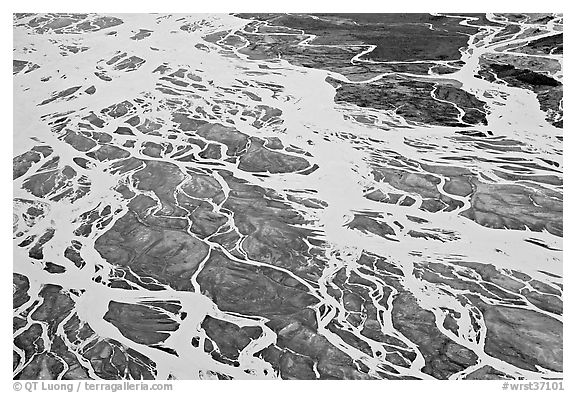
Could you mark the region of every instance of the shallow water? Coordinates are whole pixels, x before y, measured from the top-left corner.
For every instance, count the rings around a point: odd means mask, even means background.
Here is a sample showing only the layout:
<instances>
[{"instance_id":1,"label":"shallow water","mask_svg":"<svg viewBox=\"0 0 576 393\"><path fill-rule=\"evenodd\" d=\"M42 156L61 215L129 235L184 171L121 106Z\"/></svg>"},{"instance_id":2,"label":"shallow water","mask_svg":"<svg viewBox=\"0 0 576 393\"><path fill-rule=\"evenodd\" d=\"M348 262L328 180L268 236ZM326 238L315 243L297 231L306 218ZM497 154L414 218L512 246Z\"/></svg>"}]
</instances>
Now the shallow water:
<instances>
[{"instance_id":1,"label":"shallow water","mask_svg":"<svg viewBox=\"0 0 576 393\"><path fill-rule=\"evenodd\" d=\"M281 109L282 126L254 127L239 114L222 113L218 121L250 136L279 138L284 146L293 145L311 154L306 159L320 168L308 175L289 173L259 177L238 168L237 163L218 162L237 178L274 190L281 196L308 195L327 204L322 210L293 203L293 208L308 220L306 226L318 230L325 245L326 265L318 282L312 284L286 269L275 267L306 286L319 303L315 307L319 333L337 348L368 367L371 377L386 364L406 376L432 378L421 371L425 361L419 348L393 326L391 308L379 304L386 283L376 275L366 274L357 262L363 251L385 257L404 272L403 286L414 295L420 306L435 313L437 329L478 356L477 364L451 377L460 379L486 364L517 378L561 377L560 373L544 369L537 372L525 370L489 355L484 350L486 327L481 317L473 322L469 308L441 286L415 277L414 264L433 262L454 267L453 261L488 263L499 269L513 269L555 286L562 278L562 238L546 232L486 228L458 214L470 208L470 198L447 194L443 187L448 177L439 175L438 193L463 202L463 206L450 212L429 213L420 209L421 196L414 195L415 205L383 204L364 197L370 190L395 191L388 183L375 181L372 170L376 162L391 163L392 152L415 162L461 167L500 184L515 184L498 177L494 171L501 170L502 157L532 161L536 158L557 162L562 172L562 130L550 125L533 92L476 78L480 56L507 45L535 38L514 38L492 44L497 28L485 27L469 39L469 47L461 52L465 66L451 75L425 75L397 74L409 78L455 82L487 103L487 125L473 127L525 143L521 151L504 152L484 149L473 143L457 140L451 127L410 124L392 112L360 109L352 105L334 103L335 89L325 81L327 75L346 83L349 79L334 72L298 67L285 60L250 60L236 48L206 42L203 37L213 32L242 30L250 21L226 15L161 16L121 14L122 24L109 29L83 34L32 34L24 27L14 27L15 57L41 65L38 70L14 76L14 157L41 143L51 146L63 165L70 165L91 184L88 193L73 201L66 198L56 201L33 196L23 185L27 175L13 181L14 197L47 204L48 213L32 227L25 227L21 218L17 229L40 236L49 228L55 228L54 236L43 248L44 259L66 267L64 274L49 274L41 264L28 258L27 249L17 246L21 239L14 239L14 271L29 278L31 299L14 313L21 312L38 300L41 286L48 283L76 290L74 312L102 338L111 338L155 361L158 379L173 377L180 379L213 378L216 372L238 378L280 378L271 365L253 354L276 342L276 333L266 325L267 318L220 311L196 281L201 266L192 279L194 291L177 291L162 283L164 290L122 290L105 285L115 269L95 249L94 242L128 211L128 202L112 189L124 180L134 188L130 173L111 173L111 161L99 162L85 170L72 162L80 153L52 132L45 116L69 111L83 113L94 112L127 99L145 98L155 118L170 120L170 111L161 105L167 96L157 90L160 74L152 72L162 63L176 69L181 66L201 76L205 91L195 90L189 101L212 114L211 105L227 100L253 107L254 103L236 87L238 79L250 85L246 89L260 98L259 104ZM336 272L343 268L359 275L377 288L370 291L384 329L414 351L416 356L408 368L395 365L378 356L370 356L346 342L326 327L334 319L370 346L373 352L387 353L382 343L362 337L361 331L346 320L347 311L341 299L334 298L328 291ZM149 300L178 301L187 317L162 345L178 351L178 357L125 338L115 326L104 320L110 300L139 305ZM206 337L199 325L207 315L241 326L259 326L263 333L239 354L239 368L221 363L190 344L191 336ZM120 50L147 61L134 72L108 71L113 81L105 82L94 75L96 65L114 56ZM376 216L396 230L392 242L370 233L346 227L359 212ZM123 136L111 132L126 119L116 119L104 126L117 146L134 139L134 147L123 147L133 157L151 159L141 153L147 141L166 142L164 136L137 135ZM113 219L84 238L75 235L80 214L96 207L100 210L109 204ZM38 106L47 96L71 86L96 86L96 93ZM72 239L82 242L81 254L87 265L80 269L63 256ZM63 57L52 40L63 42L81 42L87 51ZM459 313L458 336L447 330L443 324L446 307ZM187 166L214 168L210 163L188 164L165 155L162 160L176 164L185 174ZM412 237L410 230L444 234L445 241ZM376 119L372 125L353 120L349 115L367 112ZM153 30L151 36L137 42L129 38L139 29ZM561 315L546 312L529 303L516 307L534 310L561 321ZM361 48L350 62L363 62L362 56L374 48ZM227 254L231 260L257 265L264 263ZM195 32L180 30L184 22L197 23ZM214 176L227 196L228 185L221 176ZM552 21L540 37L556 34ZM186 145L187 136L181 135L169 142ZM563 187L540 183L538 185L561 193ZM262 82L281 86L280 92L272 92ZM224 251L217 243L204 239L209 248ZM97 377L89 362L82 361L92 377ZM306 37L300 45L314 45L314 37ZM552 173L547 169L533 169L532 175ZM232 229L237 229L233 217L224 212ZM26 174L34 173L46 160L39 161ZM406 216L416 216L428 222L418 224ZM81 359L80 350L70 343L69 348ZM15 203L15 214L21 217L21 205ZM547 248L526 242L526 238L544 244ZM22 361L16 368L15 375L27 365ZM139 107L137 114L144 118L149 114ZM382 75L360 83L368 83L388 76ZM457 160L464 156L477 158L472 161ZM521 23L519 36L529 26ZM261 63L270 67L263 75ZM415 144L433 147L419 150ZM15 332L17 337L28 325Z\"/></svg>"}]
</instances>

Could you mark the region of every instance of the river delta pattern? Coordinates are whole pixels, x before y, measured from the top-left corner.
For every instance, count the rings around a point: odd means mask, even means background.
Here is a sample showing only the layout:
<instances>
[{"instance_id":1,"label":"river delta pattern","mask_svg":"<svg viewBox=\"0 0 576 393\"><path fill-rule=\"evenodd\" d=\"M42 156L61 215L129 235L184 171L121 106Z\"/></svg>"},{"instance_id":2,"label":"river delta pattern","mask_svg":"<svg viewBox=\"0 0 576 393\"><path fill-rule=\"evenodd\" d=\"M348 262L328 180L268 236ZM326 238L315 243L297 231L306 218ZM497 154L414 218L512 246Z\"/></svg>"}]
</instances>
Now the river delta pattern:
<instances>
[{"instance_id":1,"label":"river delta pattern","mask_svg":"<svg viewBox=\"0 0 576 393\"><path fill-rule=\"evenodd\" d=\"M316 14L312 15L14 14L13 295L13 378L17 379L562 379L562 14Z\"/></svg>"}]
</instances>

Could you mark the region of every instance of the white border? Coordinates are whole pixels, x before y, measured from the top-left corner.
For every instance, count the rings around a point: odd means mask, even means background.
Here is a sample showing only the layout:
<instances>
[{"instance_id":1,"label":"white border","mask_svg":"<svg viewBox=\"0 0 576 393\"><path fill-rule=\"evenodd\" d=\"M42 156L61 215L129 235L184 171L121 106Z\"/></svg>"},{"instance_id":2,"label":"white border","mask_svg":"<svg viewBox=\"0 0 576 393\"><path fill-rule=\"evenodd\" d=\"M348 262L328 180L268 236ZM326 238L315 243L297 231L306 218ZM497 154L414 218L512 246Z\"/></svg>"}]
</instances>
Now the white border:
<instances>
[{"instance_id":1,"label":"white border","mask_svg":"<svg viewBox=\"0 0 576 393\"><path fill-rule=\"evenodd\" d=\"M279 0L209 1L155 1L145 0L131 3L117 0L101 0L86 3L76 0L61 0L51 1L30 0L11 4L2 3L2 48L6 56L1 63L3 81L2 102L4 125L2 132L10 142L0 143L2 162L0 167L3 183L10 184L12 180L12 91L12 68L9 54L12 50L12 12L113 12L133 13L158 12L180 13L273 12L480 12L563 12L565 17L564 31L567 50L564 59L564 136L565 185L564 228L564 268L564 324L565 328L564 341L564 387L566 391L574 391L574 357L569 349L576 348L574 334L574 289L569 283L576 279L574 274L576 261L573 242L576 242L576 234L574 230L575 209L570 203L575 194L574 165L576 132L573 113L574 108L573 79L574 66L573 55L574 36L572 8L567 1L550 0L540 1L527 1L481 0L477 2L468 2L464 0L420 1L376 1L356 0L338 3L325 0ZM197 389L247 391L258 389L272 389L276 392L289 392L295 389L329 389L336 392L361 388L381 392L385 389L418 389L422 391L460 392L500 392L502 383L497 381L413 381L329 381L321 382L297 381L285 383L260 381L256 382L239 381L216 383L201 381L176 381L174 392L192 392ZM0 390L10 392L13 388L11 358L12 338L11 311L12 263L11 221L12 199L11 192L1 193L3 207L0 211L0 238L9 257L5 259L6 273L2 275L2 312L6 317L5 323L1 324L1 333Z\"/></svg>"}]
</instances>

